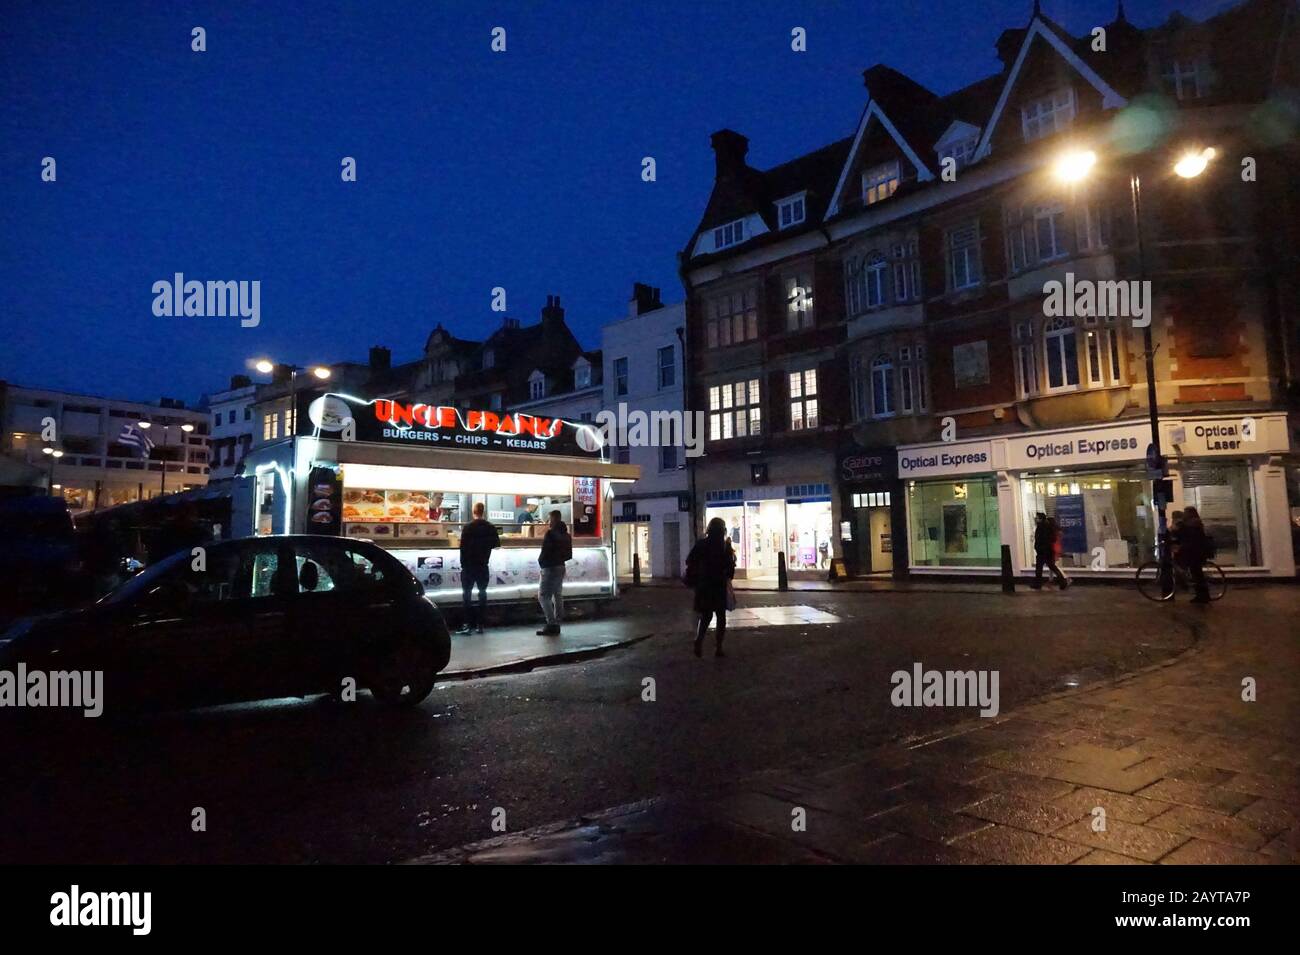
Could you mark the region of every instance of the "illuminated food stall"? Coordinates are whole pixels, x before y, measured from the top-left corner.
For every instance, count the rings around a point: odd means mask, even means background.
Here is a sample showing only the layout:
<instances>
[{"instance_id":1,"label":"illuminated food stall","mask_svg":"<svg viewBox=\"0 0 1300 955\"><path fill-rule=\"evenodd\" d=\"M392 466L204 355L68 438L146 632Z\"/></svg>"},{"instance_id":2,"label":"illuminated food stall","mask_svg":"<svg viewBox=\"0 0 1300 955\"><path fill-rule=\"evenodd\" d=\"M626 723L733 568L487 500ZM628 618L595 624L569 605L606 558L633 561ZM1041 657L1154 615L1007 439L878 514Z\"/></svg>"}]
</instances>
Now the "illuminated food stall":
<instances>
[{"instance_id":1,"label":"illuminated food stall","mask_svg":"<svg viewBox=\"0 0 1300 955\"><path fill-rule=\"evenodd\" d=\"M639 467L608 462L598 429L591 425L523 414L468 410L383 399L369 400L333 393L301 399L299 434L255 449L246 457L243 506L237 506L236 527L249 534L312 533L339 535L376 542L406 564L437 602L461 599L459 535L479 502L499 531L502 546L492 553L488 600L496 602L533 598L540 578L537 560L551 510L559 510L573 537L573 559L567 564L565 599L603 599L616 595L610 505L613 483L635 481Z\"/></svg>"}]
</instances>

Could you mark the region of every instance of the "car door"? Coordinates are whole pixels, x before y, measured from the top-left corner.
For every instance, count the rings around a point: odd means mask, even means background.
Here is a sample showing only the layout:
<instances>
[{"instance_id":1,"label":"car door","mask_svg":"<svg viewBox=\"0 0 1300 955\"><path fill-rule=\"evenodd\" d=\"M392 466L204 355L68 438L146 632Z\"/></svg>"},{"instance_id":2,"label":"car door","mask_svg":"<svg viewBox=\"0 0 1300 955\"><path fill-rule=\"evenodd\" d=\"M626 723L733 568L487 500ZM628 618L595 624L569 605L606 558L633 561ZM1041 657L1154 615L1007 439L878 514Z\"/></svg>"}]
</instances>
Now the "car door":
<instances>
[{"instance_id":1,"label":"car door","mask_svg":"<svg viewBox=\"0 0 1300 955\"><path fill-rule=\"evenodd\" d=\"M112 706L113 695L151 707L169 707L222 702L230 697L230 687L220 663L238 645L247 641L248 627L235 602L229 599L239 555L229 544L208 549L200 560L187 555L137 598L115 609L105 637L96 643L96 653L106 677L105 706Z\"/></svg>"},{"instance_id":2,"label":"car door","mask_svg":"<svg viewBox=\"0 0 1300 955\"><path fill-rule=\"evenodd\" d=\"M336 542L323 539L296 542L295 550L298 572L298 592L294 600L284 649L285 676L295 694L305 694L336 690L345 676L355 677L343 649L349 636L363 624L362 608L355 603L355 594L348 585L349 569L345 564L346 556Z\"/></svg>"},{"instance_id":3,"label":"car door","mask_svg":"<svg viewBox=\"0 0 1300 955\"><path fill-rule=\"evenodd\" d=\"M223 678L235 698L250 700L286 695L292 661L286 653L286 643L290 629L290 620L297 592L297 562L292 543L286 539L263 538L244 543L236 586L236 612L246 627L247 638L227 647L219 663Z\"/></svg>"}]
</instances>

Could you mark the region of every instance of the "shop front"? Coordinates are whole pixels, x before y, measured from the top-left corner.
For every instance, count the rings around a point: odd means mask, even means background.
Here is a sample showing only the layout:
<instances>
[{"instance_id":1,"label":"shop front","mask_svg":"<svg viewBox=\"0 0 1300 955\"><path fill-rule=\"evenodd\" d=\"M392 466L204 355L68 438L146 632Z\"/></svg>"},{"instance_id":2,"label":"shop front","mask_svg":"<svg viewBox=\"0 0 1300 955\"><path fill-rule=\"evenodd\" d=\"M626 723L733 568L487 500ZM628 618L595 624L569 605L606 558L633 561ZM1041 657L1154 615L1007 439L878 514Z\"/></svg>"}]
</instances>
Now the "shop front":
<instances>
[{"instance_id":1,"label":"shop front","mask_svg":"<svg viewBox=\"0 0 1300 955\"><path fill-rule=\"evenodd\" d=\"M841 501L840 541L846 569L850 576L861 576L903 573L907 566L907 549L906 514L896 468L897 456L893 448L873 449L851 444L839 452L837 471Z\"/></svg>"},{"instance_id":2,"label":"shop front","mask_svg":"<svg viewBox=\"0 0 1300 955\"><path fill-rule=\"evenodd\" d=\"M913 571L998 573L1002 543L1011 545L1013 562L1022 574L1033 571L1035 515L1048 514L1060 528L1060 562L1069 574L1131 576L1139 565L1155 558L1158 518L1152 474L1145 465L1151 430L1145 419L899 449L899 472L906 480ZM1186 506L1196 507L1217 546L1216 562L1232 573L1262 576L1294 576L1295 563L1291 548L1285 476L1280 457L1289 445L1284 415L1262 414L1251 417L1162 418L1162 446L1169 461L1172 497L1166 511L1171 519Z\"/></svg>"},{"instance_id":3,"label":"shop front","mask_svg":"<svg viewBox=\"0 0 1300 955\"><path fill-rule=\"evenodd\" d=\"M783 554L787 571L792 578L821 579L828 575L834 551L831 487L825 483L714 490L705 493L705 525L715 517L721 518L727 526L737 557L737 577L777 580L779 563Z\"/></svg>"},{"instance_id":4,"label":"shop front","mask_svg":"<svg viewBox=\"0 0 1300 955\"><path fill-rule=\"evenodd\" d=\"M304 401L300 420L310 420L314 431L254 450L246 460L246 475L233 518L238 534L322 533L369 540L389 550L415 574L435 602L460 600L459 535L480 503L487 519L497 526L503 546L492 554L488 600L494 602L532 598L540 578L537 559L550 512L558 510L574 538L574 553L566 572L565 599L605 599L617 593L610 507L613 483L636 480L638 467L606 462L595 429L557 419L474 411L330 394Z\"/></svg>"}]
</instances>

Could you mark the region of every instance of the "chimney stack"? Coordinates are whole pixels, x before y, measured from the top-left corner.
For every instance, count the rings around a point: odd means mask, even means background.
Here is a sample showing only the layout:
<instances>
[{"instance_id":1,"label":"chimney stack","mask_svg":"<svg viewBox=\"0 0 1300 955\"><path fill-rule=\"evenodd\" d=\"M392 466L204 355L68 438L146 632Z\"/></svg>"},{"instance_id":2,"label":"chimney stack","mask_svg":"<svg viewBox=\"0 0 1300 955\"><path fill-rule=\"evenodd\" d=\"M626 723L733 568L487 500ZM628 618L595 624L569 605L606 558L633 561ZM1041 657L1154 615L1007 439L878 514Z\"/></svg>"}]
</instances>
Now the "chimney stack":
<instances>
[{"instance_id":1,"label":"chimney stack","mask_svg":"<svg viewBox=\"0 0 1300 955\"><path fill-rule=\"evenodd\" d=\"M633 287L632 297L629 303L629 317L633 317L662 307L660 300L660 289L636 281Z\"/></svg>"},{"instance_id":2,"label":"chimney stack","mask_svg":"<svg viewBox=\"0 0 1300 955\"><path fill-rule=\"evenodd\" d=\"M369 366L371 374L375 374L387 372L391 369L391 351L387 347L381 346L374 346L369 349Z\"/></svg>"},{"instance_id":3,"label":"chimney stack","mask_svg":"<svg viewBox=\"0 0 1300 955\"><path fill-rule=\"evenodd\" d=\"M564 310L561 306L560 295L547 295L547 305L541 310L542 323L548 330L564 324Z\"/></svg>"},{"instance_id":4,"label":"chimney stack","mask_svg":"<svg viewBox=\"0 0 1300 955\"><path fill-rule=\"evenodd\" d=\"M1022 45L1027 31L1022 28L1011 28L1003 31L996 43L996 49L999 60L1003 63L1004 72L1009 72L1013 65Z\"/></svg>"},{"instance_id":5,"label":"chimney stack","mask_svg":"<svg viewBox=\"0 0 1300 955\"><path fill-rule=\"evenodd\" d=\"M230 376L230 390L234 390L251 386L252 382L250 376L239 374Z\"/></svg>"},{"instance_id":6,"label":"chimney stack","mask_svg":"<svg viewBox=\"0 0 1300 955\"><path fill-rule=\"evenodd\" d=\"M717 179L738 177L744 167L749 141L745 136L729 129L723 129L711 134L711 144L715 154L715 175Z\"/></svg>"}]
</instances>

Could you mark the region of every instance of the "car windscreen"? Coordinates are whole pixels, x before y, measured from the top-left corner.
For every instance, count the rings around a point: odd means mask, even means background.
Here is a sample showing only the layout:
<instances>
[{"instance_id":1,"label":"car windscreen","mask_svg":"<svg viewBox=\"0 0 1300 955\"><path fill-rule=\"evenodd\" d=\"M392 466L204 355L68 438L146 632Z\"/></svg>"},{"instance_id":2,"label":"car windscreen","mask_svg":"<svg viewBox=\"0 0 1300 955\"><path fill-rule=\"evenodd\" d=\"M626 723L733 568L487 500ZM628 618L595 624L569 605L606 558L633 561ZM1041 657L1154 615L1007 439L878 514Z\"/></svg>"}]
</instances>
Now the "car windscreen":
<instances>
[{"instance_id":1,"label":"car windscreen","mask_svg":"<svg viewBox=\"0 0 1300 955\"><path fill-rule=\"evenodd\" d=\"M155 586L159 580L191 556L189 550L181 550L152 565L101 599L100 603L115 604L131 600Z\"/></svg>"}]
</instances>

